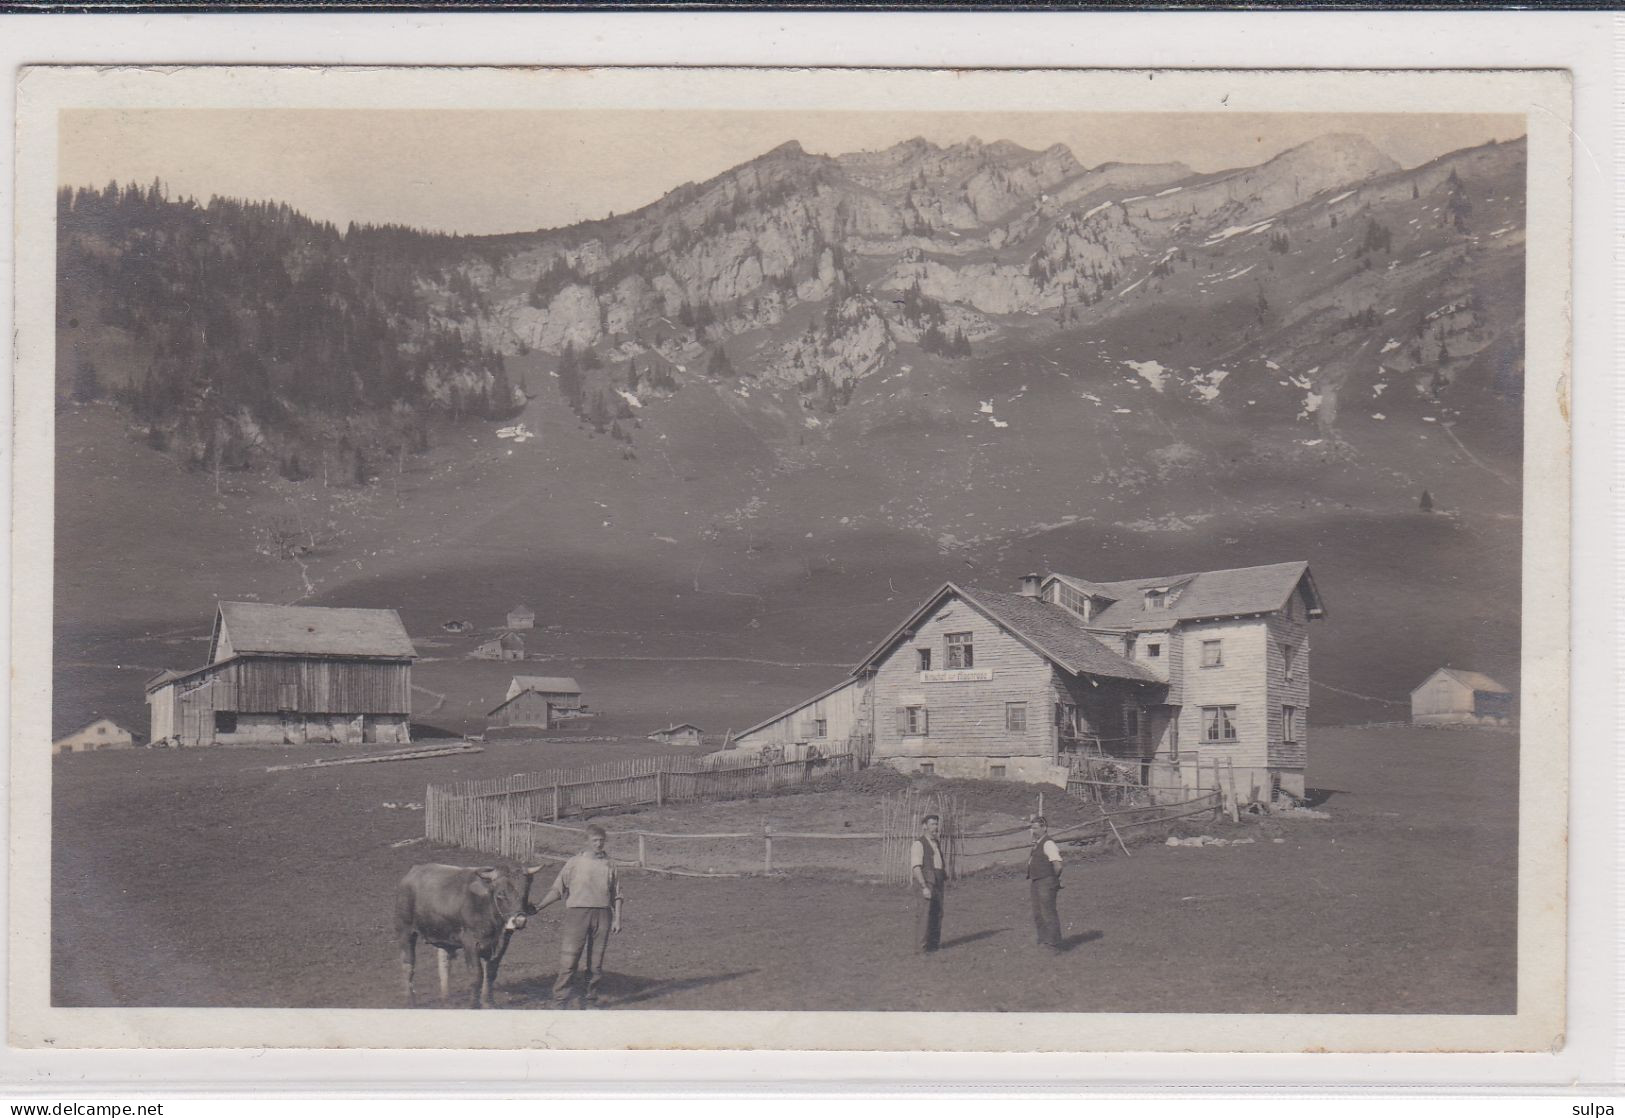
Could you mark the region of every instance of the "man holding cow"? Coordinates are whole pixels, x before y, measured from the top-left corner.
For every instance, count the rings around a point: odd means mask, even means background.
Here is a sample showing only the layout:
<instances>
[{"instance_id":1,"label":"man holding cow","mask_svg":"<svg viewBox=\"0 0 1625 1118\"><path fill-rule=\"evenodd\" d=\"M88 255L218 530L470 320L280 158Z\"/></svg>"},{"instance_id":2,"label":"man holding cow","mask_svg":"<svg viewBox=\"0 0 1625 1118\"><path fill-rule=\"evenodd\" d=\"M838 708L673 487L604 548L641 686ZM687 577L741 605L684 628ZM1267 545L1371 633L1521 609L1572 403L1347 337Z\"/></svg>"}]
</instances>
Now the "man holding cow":
<instances>
[{"instance_id":1,"label":"man holding cow","mask_svg":"<svg viewBox=\"0 0 1625 1118\"><path fill-rule=\"evenodd\" d=\"M587 848L567 861L552 886L535 908L537 912L560 899L565 903L559 971L553 990L554 1005L567 1009L574 993L578 969L585 965L586 979L583 1005L594 1005L597 1001L609 935L620 931L622 896L614 866L606 852L607 833L604 827L593 823L587 827Z\"/></svg>"}]
</instances>

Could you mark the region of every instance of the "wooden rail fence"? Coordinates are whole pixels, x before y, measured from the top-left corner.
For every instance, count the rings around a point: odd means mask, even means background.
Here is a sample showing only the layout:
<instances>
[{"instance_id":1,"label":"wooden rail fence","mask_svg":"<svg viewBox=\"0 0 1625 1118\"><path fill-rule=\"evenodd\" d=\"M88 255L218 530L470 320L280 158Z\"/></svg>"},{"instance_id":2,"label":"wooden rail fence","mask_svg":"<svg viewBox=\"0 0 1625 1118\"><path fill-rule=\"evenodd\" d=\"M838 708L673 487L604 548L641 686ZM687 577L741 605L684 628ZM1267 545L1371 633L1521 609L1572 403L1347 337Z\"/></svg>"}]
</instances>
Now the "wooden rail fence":
<instances>
[{"instance_id":1,"label":"wooden rail fence","mask_svg":"<svg viewBox=\"0 0 1625 1118\"><path fill-rule=\"evenodd\" d=\"M556 820L606 809L693 801L737 799L805 782L825 774L852 771L856 759L849 752L805 760L752 763L752 759L704 759L686 755L645 757L587 767L428 786L425 798L425 837L433 842L506 855L522 844L523 825L535 820Z\"/></svg>"},{"instance_id":2,"label":"wooden rail fence","mask_svg":"<svg viewBox=\"0 0 1625 1118\"><path fill-rule=\"evenodd\" d=\"M759 829L712 833L615 829L616 842L636 841L636 859L615 854L616 863L625 867L684 876L739 876L746 873L774 873L788 865L825 866L825 856L809 856L806 849L827 843L852 851L852 842L867 844L868 852L836 858L842 864L895 884L909 880L909 853L924 815L933 811L942 817L941 843L951 878L1009 860L1007 854L1030 850L1026 825L993 831L973 832L962 830L963 806L956 795L905 792L882 799L880 831L807 832L778 830L764 820ZM759 771L822 766L812 771L839 771L850 763L850 755L840 754L819 760L683 772L635 773L586 781L561 779L581 770L464 784L480 789L471 794L451 795L445 790L465 785L431 787L425 804L430 840L528 862L564 859L583 829L543 817L518 814L534 793L559 787L561 803L570 803L564 789L616 783L634 792L651 779L657 791L671 781L671 800L728 798L727 781L772 779ZM1123 845L1123 833L1218 811L1223 801L1217 790L1176 802L1102 808L1099 817L1050 831L1061 842L1094 838ZM562 778L538 789L537 776ZM490 785L516 784L511 791L490 790ZM786 843L792 858L783 858Z\"/></svg>"}]
</instances>

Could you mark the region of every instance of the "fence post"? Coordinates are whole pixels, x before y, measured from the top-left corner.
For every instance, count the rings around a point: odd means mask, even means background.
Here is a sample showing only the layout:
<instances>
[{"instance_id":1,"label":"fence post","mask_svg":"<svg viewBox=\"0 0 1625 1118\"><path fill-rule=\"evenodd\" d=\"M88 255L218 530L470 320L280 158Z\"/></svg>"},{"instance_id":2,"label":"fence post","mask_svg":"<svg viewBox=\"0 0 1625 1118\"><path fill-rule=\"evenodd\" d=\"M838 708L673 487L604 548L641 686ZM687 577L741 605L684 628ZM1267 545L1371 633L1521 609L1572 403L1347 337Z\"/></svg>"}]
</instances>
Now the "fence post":
<instances>
[{"instance_id":1,"label":"fence post","mask_svg":"<svg viewBox=\"0 0 1625 1118\"><path fill-rule=\"evenodd\" d=\"M639 867L646 867L645 837L641 832L637 835L638 841L638 863Z\"/></svg>"},{"instance_id":2,"label":"fence post","mask_svg":"<svg viewBox=\"0 0 1625 1118\"><path fill-rule=\"evenodd\" d=\"M771 873L773 869L773 843L771 825L770 823L764 823L765 850L765 872Z\"/></svg>"},{"instance_id":3,"label":"fence post","mask_svg":"<svg viewBox=\"0 0 1625 1118\"><path fill-rule=\"evenodd\" d=\"M556 781L552 788L552 821L556 823L560 817L560 789L559 785Z\"/></svg>"},{"instance_id":4,"label":"fence post","mask_svg":"<svg viewBox=\"0 0 1625 1118\"><path fill-rule=\"evenodd\" d=\"M656 772L656 802L657 806L663 806L665 797L666 771L662 769Z\"/></svg>"}]
</instances>

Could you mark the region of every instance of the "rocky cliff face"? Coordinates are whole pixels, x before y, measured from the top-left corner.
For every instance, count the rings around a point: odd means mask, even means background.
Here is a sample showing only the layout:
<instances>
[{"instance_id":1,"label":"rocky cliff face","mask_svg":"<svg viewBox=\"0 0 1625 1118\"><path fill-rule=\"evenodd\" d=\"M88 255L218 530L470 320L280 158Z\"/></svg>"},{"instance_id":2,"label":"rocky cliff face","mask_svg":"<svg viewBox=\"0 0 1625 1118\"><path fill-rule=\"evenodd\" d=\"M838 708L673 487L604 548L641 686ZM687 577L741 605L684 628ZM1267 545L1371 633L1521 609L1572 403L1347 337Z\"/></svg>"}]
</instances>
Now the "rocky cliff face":
<instances>
[{"instance_id":1,"label":"rocky cliff face","mask_svg":"<svg viewBox=\"0 0 1625 1118\"><path fill-rule=\"evenodd\" d=\"M988 346L1007 347L1060 328L1101 327L1161 302L1178 318L1203 315L1168 335L1179 346L1200 335L1232 365L1244 358L1281 367L1297 413L1333 434L1349 403L1348 381L1392 374L1432 387L1452 381L1451 369L1516 333L1521 317L1485 321L1478 288L1520 253L1522 144L1489 145L1406 172L1360 135L1327 135L1250 168L1201 175L1180 164L1084 166L1060 144L1042 151L974 139L944 148L916 138L883 151L824 158L788 143L706 183L684 185L644 210L565 230L506 238L498 262L469 265L468 276L484 295L484 310L460 328L511 353L597 352L610 367L657 359L692 376L716 365L746 380L800 391L804 402L827 408L851 399L853 384L917 358L952 363ZM1351 332L1377 332L1403 305L1436 297L1462 305L1396 331L1407 336L1350 343ZM1198 367L1182 395L1211 403L1221 392ZM1455 220L1474 192L1484 196L1472 222Z\"/></svg>"}]
</instances>

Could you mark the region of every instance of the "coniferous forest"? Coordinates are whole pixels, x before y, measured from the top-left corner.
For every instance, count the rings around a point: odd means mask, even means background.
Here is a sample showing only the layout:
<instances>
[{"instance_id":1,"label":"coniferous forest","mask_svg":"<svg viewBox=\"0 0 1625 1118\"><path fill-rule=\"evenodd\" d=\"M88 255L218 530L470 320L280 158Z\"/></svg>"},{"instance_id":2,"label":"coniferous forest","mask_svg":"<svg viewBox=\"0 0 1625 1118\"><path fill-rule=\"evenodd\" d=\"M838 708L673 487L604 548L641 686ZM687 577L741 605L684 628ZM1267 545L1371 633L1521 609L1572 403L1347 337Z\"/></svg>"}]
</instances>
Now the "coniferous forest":
<instances>
[{"instance_id":1,"label":"coniferous forest","mask_svg":"<svg viewBox=\"0 0 1625 1118\"><path fill-rule=\"evenodd\" d=\"M436 422L510 416L524 405L506 376L501 357L455 326L480 311L480 294L456 265L478 251L473 240L393 226L351 225L345 230L309 219L284 204L227 199L172 199L156 180L149 187L111 183L101 190L64 188L58 192L58 396L82 402L105 396L126 407L147 430L150 444L212 471L269 463L294 479L318 469L364 481L373 457L427 449Z\"/></svg>"}]
</instances>

